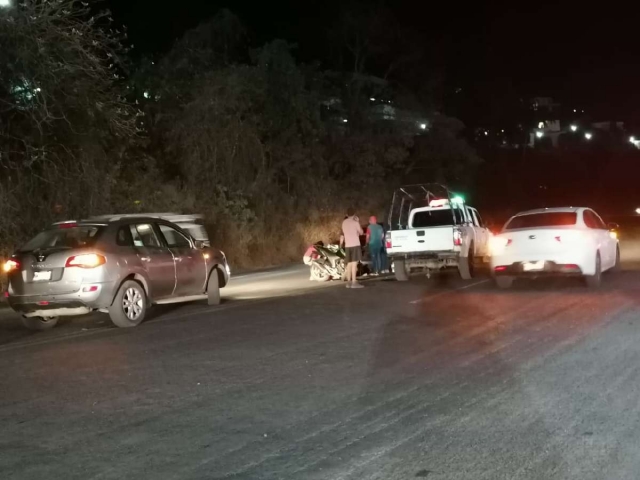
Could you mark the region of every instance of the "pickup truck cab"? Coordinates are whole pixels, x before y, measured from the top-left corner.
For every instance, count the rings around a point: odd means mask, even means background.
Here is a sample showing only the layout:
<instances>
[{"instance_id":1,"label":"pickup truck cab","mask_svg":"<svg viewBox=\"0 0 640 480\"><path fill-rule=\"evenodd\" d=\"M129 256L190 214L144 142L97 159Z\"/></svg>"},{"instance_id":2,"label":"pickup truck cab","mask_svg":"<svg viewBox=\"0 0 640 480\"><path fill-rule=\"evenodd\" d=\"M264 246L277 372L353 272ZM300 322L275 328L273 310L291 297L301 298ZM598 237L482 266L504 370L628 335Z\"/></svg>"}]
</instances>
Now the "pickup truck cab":
<instances>
[{"instance_id":1,"label":"pickup truck cab","mask_svg":"<svg viewBox=\"0 0 640 480\"><path fill-rule=\"evenodd\" d=\"M474 275L474 266L489 256L489 244L491 233L485 226L480 215L476 209L465 204L461 197L431 198L427 205L409 209L407 225L390 230L385 237L387 253L394 265L394 270L397 280L404 281L408 280L408 275L412 269L440 270L446 268L457 268L462 279L471 279Z\"/></svg>"}]
</instances>

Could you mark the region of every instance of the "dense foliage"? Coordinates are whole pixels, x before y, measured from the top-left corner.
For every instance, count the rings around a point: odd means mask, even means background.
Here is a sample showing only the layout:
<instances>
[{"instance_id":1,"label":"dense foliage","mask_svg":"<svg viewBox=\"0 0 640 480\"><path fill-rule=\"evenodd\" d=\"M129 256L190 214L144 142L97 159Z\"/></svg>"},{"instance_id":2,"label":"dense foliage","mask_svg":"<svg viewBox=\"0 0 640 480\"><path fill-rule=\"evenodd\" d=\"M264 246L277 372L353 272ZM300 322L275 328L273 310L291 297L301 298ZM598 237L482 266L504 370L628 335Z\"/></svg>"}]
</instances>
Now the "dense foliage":
<instances>
[{"instance_id":1,"label":"dense foliage","mask_svg":"<svg viewBox=\"0 0 640 480\"><path fill-rule=\"evenodd\" d=\"M480 161L461 137L462 123L435 113L429 95L388 79L367 75L368 60L376 56L378 64L392 57L386 72L398 71L411 57L366 47L377 44L363 38L372 29L348 27L358 20L349 15L346 27L360 36L346 38L340 61L332 71L296 62L293 47L277 39L255 50L249 49L245 28L237 17L226 10L189 32L160 58L142 60L130 68L127 51L121 47L124 36L112 28L107 15L93 15L86 4L73 0L30 0L0 13L0 234L5 252L54 219L73 218L108 212L176 211L205 213L214 242L223 247L235 265L272 264L299 257L305 242L336 237L346 206L353 205L364 219L371 214L383 215L391 191L400 182L440 180L463 186Z\"/></svg>"}]
</instances>

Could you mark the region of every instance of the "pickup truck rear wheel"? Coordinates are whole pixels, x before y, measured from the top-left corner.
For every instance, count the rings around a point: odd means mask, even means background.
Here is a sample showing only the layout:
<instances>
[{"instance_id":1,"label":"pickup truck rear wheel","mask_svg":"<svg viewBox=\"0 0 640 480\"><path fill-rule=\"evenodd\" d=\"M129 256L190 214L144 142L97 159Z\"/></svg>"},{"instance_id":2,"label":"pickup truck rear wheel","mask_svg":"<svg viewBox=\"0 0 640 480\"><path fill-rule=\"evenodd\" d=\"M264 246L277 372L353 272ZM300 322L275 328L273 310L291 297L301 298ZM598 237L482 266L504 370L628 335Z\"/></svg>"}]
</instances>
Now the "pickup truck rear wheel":
<instances>
[{"instance_id":1,"label":"pickup truck rear wheel","mask_svg":"<svg viewBox=\"0 0 640 480\"><path fill-rule=\"evenodd\" d=\"M394 263L394 270L395 276L397 281L409 281L409 276L406 267L405 260L394 260L393 265Z\"/></svg>"},{"instance_id":2,"label":"pickup truck rear wheel","mask_svg":"<svg viewBox=\"0 0 640 480\"><path fill-rule=\"evenodd\" d=\"M473 256L468 256L466 257L459 257L458 267L460 276L464 280L471 280L474 276L474 260ZM473 244L470 248L469 253L473 253Z\"/></svg>"}]
</instances>

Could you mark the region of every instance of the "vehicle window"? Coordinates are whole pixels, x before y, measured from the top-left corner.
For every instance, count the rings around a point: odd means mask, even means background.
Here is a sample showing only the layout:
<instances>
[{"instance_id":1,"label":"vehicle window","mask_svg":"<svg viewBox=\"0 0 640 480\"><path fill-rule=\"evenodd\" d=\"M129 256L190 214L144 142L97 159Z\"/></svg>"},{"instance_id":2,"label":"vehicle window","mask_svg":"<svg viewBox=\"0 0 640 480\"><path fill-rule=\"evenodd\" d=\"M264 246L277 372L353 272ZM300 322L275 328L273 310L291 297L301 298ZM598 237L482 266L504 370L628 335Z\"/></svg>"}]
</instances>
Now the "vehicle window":
<instances>
[{"instance_id":1,"label":"vehicle window","mask_svg":"<svg viewBox=\"0 0 640 480\"><path fill-rule=\"evenodd\" d=\"M117 233L116 238L116 244L119 246L133 246L133 242L130 229L127 227L120 227Z\"/></svg>"},{"instance_id":2,"label":"vehicle window","mask_svg":"<svg viewBox=\"0 0 640 480\"><path fill-rule=\"evenodd\" d=\"M54 228L41 232L23 246L19 251L22 252L28 252L41 249L48 249L52 248L63 249L69 249L87 247L93 246L96 242L104 228L101 226L77 226L69 227L64 225L59 227Z\"/></svg>"},{"instance_id":3,"label":"vehicle window","mask_svg":"<svg viewBox=\"0 0 640 480\"><path fill-rule=\"evenodd\" d=\"M477 220L477 223L479 227L484 228L484 223L478 211L477 210L473 210L474 213Z\"/></svg>"},{"instance_id":4,"label":"vehicle window","mask_svg":"<svg viewBox=\"0 0 640 480\"><path fill-rule=\"evenodd\" d=\"M162 247L151 224L135 224L130 226L130 230L133 240L134 246L139 247Z\"/></svg>"},{"instance_id":5,"label":"vehicle window","mask_svg":"<svg viewBox=\"0 0 640 480\"><path fill-rule=\"evenodd\" d=\"M596 212L592 211L591 212L595 219L597 226L598 229L609 230L609 229L602 219Z\"/></svg>"},{"instance_id":6,"label":"vehicle window","mask_svg":"<svg viewBox=\"0 0 640 480\"><path fill-rule=\"evenodd\" d=\"M583 214L583 218L585 225L589 228L593 229L597 229L598 227L597 220L591 211L587 210L585 210Z\"/></svg>"},{"instance_id":7,"label":"vehicle window","mask_svg":"<svg viewBox=\"0 0 640 480\"><path fill-rule=\"evenodd\" d=\"M420 211L415 213L412 220L412 228L423 228L443 226L449 226L453 224L453 219L451 210L447 208L448 209L443 209ZM454 214L456 214L456 220L458 223L462 223L462 217L459 209L454 209Z\"/></svg>"},{"instance_id":8,"label":"vehicle window","mask_svg":"<svg viewBox=\"0 0 640 480\"><path fill-rule=\"evenodd\" d=\"M186 238L183 234L168 225L160 224L159 227L165 239L168 246L172 248L191 248L191 244L190 240Z\"/></svg>"},{"instance_id":9,"label":"vehicle window","mask_svg":"<svg viewBox=\"0 0 640 480\"><path fill-rule=\"evenodd\" d=\"M513 217L505 226L505 230L523 229L528 228L549 227L566 226L575 225L577 220L577 214L574 212L546 212L544 213L530 214Z\"/></svg>"},{"instance_id":10,"label":"vehicle window","mask_svg":"<svg viewBox=\"0 0 640 480\"><path fill-rule=\"evenodd\" d=\"M475 226L479 226L475 210L468 208L467 211L473 225Z\"/></svg>"}]
</instances>

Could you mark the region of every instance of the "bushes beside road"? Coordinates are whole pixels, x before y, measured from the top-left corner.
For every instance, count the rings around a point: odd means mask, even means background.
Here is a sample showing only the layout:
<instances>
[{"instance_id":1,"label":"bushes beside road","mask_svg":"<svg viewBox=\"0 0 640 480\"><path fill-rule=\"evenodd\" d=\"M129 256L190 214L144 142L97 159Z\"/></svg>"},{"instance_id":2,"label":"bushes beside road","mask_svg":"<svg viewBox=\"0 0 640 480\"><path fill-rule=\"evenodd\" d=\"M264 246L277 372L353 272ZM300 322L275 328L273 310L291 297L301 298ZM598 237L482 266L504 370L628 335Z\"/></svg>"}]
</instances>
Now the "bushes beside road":
<instances>
[{"instance_id":1,"label":"bushes beside road","mask_svg":"<svg viewBox=\"0 0 640 480\"><path fill-rule=\"evenodd\" d=\"M226 251L233 265L255 267L299 259L304 244L318 239L329 240L336 237L345 207L355 205L363 217L384 212L391 190L401 181L441 180L464 186L479 160L460 135L463 125L456 120L437 115L398 84L372 81L363 70L338 74L296 62L287 43L275 40L254 51L247 47L244 27L236 17L225 11L188 33L160 58L132 63L130 53L122 44L123 37L110 29L108 15L98 15L74 0L59 0L47 2L29 2L0 12L0 172L0 251L3 256L50 222L98 214L164 211L205 213L211 238ZM401 122L371 116L371 96L393 99L395 108L422 112L429 120L429 129L416 131Z\"/></svg>"}]
</instances>

